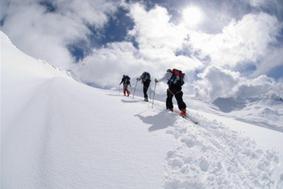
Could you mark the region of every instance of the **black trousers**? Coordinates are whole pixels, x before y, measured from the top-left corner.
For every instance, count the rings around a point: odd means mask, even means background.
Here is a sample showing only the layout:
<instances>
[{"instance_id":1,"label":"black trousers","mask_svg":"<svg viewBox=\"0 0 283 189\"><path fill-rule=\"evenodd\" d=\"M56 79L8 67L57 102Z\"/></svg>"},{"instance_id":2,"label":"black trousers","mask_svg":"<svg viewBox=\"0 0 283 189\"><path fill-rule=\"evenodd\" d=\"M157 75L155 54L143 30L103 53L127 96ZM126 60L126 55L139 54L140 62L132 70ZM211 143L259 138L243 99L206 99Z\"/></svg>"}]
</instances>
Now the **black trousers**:
<instances>
[{"instance_id":1,"label":"black trousers","mask_svg":"<svg viewBox=\"0 0 283 189\"><path fill-rule=\"evenodd\" d=\"M178 86L176 86L172 85L174 86L169 86L169 89L168 87L167 91L166 108L169 109L173 109L173 96L175 96L178 106L179 109L182 110L186 109L186 105L184 101L183 100L183 95L182 88Z\"/></svg>"},{"instance_id":2,"label":"black trousers","mask_svg":"<svg viewBox=\"0 0 283 189\"><path fill-rule=\"evenodd\" d=\"M147 92L151 81L149 80L144 82L143 83L143 88L144 98L147 99L148 99L148 95Z\"/></svg>"},{"instance_id":3,"label":"black trousers","mask_svg":"<svg viewBox=\"0 0 283 189\"><path fill-rule=\"evenodd\" d=\"M130 94L130 92L128 88L129 85L127 84L123 84L123 92L125 96L129 96Z\"/></svg>"}]
</instances>

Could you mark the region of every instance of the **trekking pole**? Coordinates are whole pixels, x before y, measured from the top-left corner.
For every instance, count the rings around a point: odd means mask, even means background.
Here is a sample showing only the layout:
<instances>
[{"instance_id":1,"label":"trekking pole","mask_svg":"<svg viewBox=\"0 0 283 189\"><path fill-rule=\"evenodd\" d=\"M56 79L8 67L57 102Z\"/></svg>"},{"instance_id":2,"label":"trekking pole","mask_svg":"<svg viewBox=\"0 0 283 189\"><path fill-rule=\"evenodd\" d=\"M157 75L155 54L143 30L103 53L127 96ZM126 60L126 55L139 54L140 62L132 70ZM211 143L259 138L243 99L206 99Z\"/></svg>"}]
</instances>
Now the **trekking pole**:
<instances>
[{"instance_id":1,"label":"trekking pole","mask_svg":"<svg viewBox=\"0 0 283 189\"><path fill-rule=\"evenodd\" d=\"M138 81L137 79L135 85L132 98L134 98L135 93Z\"/></svg>"},{"instance_id":2,"label":"trekking pole","mask_svg":"<svg viewBox=\"0 0 283 189\"><path fill-rule=\"evenodd\" d=\"M155 95L156 85L157 82L155 82L153 94L152 103L152 107L153 109Z\"/></svg>"},{"instance_id":3,"label":"trekking pole","mask_svg":"<svg viewBox=\"0 0 283 189\"><path fill-rule=\"evenodd\" d=\"M152 83L150 83L149 90L149 97L150 101L152 101L153 93L153 87ZM148 103L148 107L152 106L150 105L152 104Z\"/></svg>"},{"instance_id":4,"label":"trekking pole","mask_svg":"<svg viewBox=\"0 0 283 189\"><path fill-rule=\"evenodd\" d=\"M151 83L150 83L148 91L149 91L149 99L152 99L152 87Z\"/></svg>"}]
</instances>

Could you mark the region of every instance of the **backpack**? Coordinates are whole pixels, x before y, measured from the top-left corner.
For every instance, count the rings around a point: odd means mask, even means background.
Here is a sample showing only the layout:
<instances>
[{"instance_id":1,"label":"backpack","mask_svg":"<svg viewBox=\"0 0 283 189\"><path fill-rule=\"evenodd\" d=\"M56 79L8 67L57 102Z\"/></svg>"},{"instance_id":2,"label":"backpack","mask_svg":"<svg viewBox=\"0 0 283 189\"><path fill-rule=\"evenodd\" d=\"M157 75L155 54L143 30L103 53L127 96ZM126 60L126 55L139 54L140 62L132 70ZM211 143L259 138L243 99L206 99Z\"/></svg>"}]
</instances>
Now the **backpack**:
<instances>
[{"instance_id":1,"label":"backpack","mask_svg":"<svg viewBox=\"0 0 283 189\"><path fill-rule=\"evenodd\" d=\"M150 80L150 74L147 72L145 72L143 73L141 78L143 82L145 82L149 80Z\"/></svg>"},{"instance_id":2,"label":"backpack","mask_svg":"<svg viewBox=\"0 0 283 189\"><path fill-rule=\"evenodd\" d=\"M168 81L168 85L172 85L179 86L181 87L184 83L184 78L185 74L182 71L175 69L172 70L172 75L170 79Z\"/></svg>"},{"instance_id":3,"label":"backpack","mask_svg":"<svg viewBox=\"0 0 283 189\"><path fill-rule=\"evenodd\" d=\"M130 83L130 77L129 76L125 76L124 79L124 84L125 84L129 85Z\"/></svg>"}]
</instances>

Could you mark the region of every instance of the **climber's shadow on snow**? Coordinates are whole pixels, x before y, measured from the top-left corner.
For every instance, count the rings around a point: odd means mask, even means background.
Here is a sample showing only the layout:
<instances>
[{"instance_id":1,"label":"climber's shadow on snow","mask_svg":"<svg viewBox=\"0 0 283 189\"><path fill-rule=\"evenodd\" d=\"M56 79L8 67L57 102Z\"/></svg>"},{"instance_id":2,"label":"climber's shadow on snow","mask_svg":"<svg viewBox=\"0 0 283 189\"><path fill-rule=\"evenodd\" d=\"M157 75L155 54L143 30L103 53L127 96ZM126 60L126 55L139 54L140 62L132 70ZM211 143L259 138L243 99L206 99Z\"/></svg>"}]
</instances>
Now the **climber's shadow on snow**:
<instances>
[{"instance_id":1,"label":"climber's shadow on snow","mask_svg":"<svg viewBox=\"0 0 283 189\"><path fill-rule=\"evenodd\" d=\"M115 96L120 97L125 95L122 94L107 94L105 95L111 96Z\"/></svg>"},{"instance_id":2,"label":"climber's shadow on snow","mask_svg":"<svg viewBox=\"0 0 283 189\"><path fill-rule=\"evenodd\" d=\"M176 120L176 116L172 115L171 115L165 110L157 114L152 116L153 115L148 116L144 116L140 114L134 115L137 117L141 119L144 123L149 124L152 126L147 130L151 131L154 131L167 128L168 126L172 126L175 122Z\"/></svg>"},{"instance_id":3,"label":"climber's shadow on snow","mask_svg":"<svg viewBox=\"0 0 283 189\"><path fill-rule=\"evenodd\" d=\"M127 100L122 99L121 101L125 103L132 103L141 102L143 100L136 100L132 99L131 101L131 99Z\"/></svg>"}]
</instances>

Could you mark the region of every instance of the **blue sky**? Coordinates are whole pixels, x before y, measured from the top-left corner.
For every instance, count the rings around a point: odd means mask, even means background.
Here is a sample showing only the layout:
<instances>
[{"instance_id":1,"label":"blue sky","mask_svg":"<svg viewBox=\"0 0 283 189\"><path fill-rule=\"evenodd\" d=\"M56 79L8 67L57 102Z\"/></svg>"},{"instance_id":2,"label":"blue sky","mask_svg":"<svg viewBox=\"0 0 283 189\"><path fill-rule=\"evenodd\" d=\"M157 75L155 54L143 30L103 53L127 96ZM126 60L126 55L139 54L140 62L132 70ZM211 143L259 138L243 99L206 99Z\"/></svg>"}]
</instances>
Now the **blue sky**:
<instances>
[{"instance_id":1,"label":"blue sky","mask_svg":"<svg viewBox=\"0 0 283 189\"><path fill-rule=\"evenodd\" d=\"M283 0L177 0L179 1L163 0L69 0L0 0L0 29L8 35L18 48L32 56L42 59L59 68L71 70L75 73L84 81L97 83L104 86L113 86L114 82L99 80L93 75L101 75L101 77L113 77L117 81L122 73L129 73L133 75L139 75L141 70L151 69L158 77L169 67L177 67L188 73L190 82L201 82L197 85L217 86L220 81L214 78L228 77L227 80L232 81L226 85L235 85L235 90L243 83L254 80L262 76L267 76L273 78L275 82L281 82L283 78ZM199 93L209 93L213 96L227 94L230 92L215 87L215 89L224 93L215 95L213 90L208 89ZM266 79L267 83L271 81Z\"/></svg>"}]
</instances>

